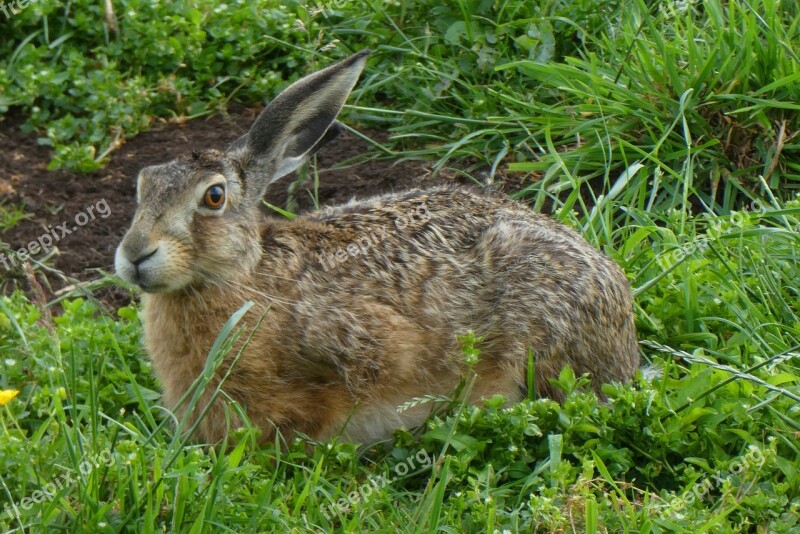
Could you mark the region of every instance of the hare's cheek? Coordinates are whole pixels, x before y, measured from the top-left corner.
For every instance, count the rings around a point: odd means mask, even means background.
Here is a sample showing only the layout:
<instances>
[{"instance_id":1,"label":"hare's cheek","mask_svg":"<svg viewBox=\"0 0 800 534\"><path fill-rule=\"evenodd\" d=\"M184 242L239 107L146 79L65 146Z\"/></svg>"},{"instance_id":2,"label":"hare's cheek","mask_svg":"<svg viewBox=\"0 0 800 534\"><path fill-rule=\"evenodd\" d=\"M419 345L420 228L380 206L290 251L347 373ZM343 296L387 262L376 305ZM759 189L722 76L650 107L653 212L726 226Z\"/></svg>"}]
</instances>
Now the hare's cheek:
<instances>
[{"instance_id":1,"label":"hare's cheek","mask_svg":"<svg viewBox=\"0 0 800 534\"><path fill-rule=\"evenodd\" d=\"M170 241L162 241L155 261L153 265L153 277L163 284L174 290L180 289L190 284L193 280L193 259L190 250L182 244Z\"/></svg>"},{"instance_id":2,"label":"hare's cheek","mask_svg":"<svg viewBox=\"0 0 800 534\"><path fill-rule=\"evenodd\" d=\"M233 216L227 218L209 217L196 220L192 228L192 237L194 245L193 252L197 266L205 273L225 278L237 277L253 268L260 258L259 236L258 229L243 223Z\"/></svg>"}]
</instances>

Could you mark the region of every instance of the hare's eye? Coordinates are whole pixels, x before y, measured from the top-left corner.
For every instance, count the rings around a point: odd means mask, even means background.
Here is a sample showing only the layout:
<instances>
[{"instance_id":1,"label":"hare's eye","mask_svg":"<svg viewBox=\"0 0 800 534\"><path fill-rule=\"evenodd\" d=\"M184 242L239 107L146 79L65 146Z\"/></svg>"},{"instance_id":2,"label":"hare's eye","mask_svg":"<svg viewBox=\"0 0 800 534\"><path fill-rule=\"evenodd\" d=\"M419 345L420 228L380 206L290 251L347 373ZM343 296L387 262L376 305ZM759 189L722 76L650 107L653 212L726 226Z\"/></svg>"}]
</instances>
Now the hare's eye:
<instances>
[{"instance_id":1,"label":"hare's eye","mask_svg":"<svg viewBox=\"0 0 800 534\"><path fill-rule=\"evenodd\" d=\"M214 209L219 209L223 206L225 199L225 189L220 185L214 185L207 190L204 196L204 202L205 206Z\"/></svg>"}]
</instances>

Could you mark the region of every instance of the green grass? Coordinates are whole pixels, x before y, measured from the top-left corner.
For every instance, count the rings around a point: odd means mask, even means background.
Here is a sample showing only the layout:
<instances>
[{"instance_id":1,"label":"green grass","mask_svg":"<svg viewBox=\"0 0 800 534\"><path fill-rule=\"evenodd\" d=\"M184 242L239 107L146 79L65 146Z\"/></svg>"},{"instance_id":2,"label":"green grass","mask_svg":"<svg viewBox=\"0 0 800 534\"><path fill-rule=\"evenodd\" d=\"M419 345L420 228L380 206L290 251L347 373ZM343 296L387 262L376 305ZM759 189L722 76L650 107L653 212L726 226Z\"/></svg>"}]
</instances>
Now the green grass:
<instances>
[{"instance_id":1,"label":"green grass","mask_svg":"<svg viewBox=\"0 0 800 534\"><path fill-rule=\"evenodd\" d=\"M120 32L110 32L100 3L80 1L62 5L36 1L5 25L9 36L0 46L0 110L15 107L55 150L53 164L88 169L103 164L116 139L139 132L159 117L181 119L220 110L231 99L251 104L273 95L288 81L361 47L376 51L344 117L348 125L389 127L394 137L381 151L394 157L470 161L499 173L522 173L526 186L517 196L571 225L621 264L635 288L638 335L660 378L606 388L607 405L582 390L585 380L566 369L557 382L569 395L564 404L532 399L503 410L497 398L478 408L455 402L415 434L402 431L388 444L298 443L257 448L253 428L234 429L216 449L185 442L186 430L158 405L158 386L141 347L138 313L132 305L106 317L87 299L62 300L60 315L18 293L0 299L0 388L22 391L0 411L0 510L14 502L20 515L0 515L1 531L272 531L789 532L800 532L800 354L798 150L799 11L795 2L712 0L703 3L462 1L339 2L312 8L295 3L232 2L223 10L218 2L114 2ZM464 358L480 357L480 341L464 332Z\"/></svg>"},{"instance_id":2,"label":"green grass","mask_svg":"<svg viewBox=\"0 0 800 534\"><path fill-rule=\"evenodd\" d=\"M12 229L21 221L32 216L28 213L27 213L24 206L20 206L14 205L5 201L0 201L0 231L7 231Z\"/></svg>"}]
</instances>

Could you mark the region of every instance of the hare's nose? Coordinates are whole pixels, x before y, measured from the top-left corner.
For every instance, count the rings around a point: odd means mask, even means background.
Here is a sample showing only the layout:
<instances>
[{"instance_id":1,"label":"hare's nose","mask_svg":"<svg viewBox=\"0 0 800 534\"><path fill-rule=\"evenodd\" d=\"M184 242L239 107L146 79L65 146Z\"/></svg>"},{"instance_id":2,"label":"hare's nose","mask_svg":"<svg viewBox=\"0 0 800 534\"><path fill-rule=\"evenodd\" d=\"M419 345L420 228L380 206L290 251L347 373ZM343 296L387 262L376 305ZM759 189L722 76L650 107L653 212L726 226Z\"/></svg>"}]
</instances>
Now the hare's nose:
<instances>
[{"instance_id":1,"label":"hare's nose","mask_svg":"<svg viewBox=\"0 0 800 534\"><path fill-rule=\"evenodd\" d=\"M136 259L132 259L131 262L134 266L138 272L139 265L154 255L155 255L158 250L157 246L155 249L149 252L145 253L141 255Z\"/></svg>"}]
</instances>

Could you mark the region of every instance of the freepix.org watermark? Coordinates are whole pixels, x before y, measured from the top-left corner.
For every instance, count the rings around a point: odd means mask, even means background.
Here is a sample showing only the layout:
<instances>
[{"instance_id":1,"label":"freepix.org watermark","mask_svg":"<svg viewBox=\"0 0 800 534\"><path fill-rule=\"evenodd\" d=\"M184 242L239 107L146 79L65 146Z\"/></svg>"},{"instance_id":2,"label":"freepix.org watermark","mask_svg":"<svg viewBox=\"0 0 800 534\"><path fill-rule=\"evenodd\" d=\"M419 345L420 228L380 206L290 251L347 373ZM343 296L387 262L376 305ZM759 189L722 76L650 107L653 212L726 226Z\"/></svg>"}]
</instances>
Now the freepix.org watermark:
<instances>
[{"instance_id":1,"label":"freepix.org watermark","mask_svg":"<svg viewBox=\"0 0 800 534\"><path fill-rule=\"evenodd\" d=\"M389 228L385 225L377 228L368 234L361 236L340 248L328 250L318 255L318 261L326 272L345 262L350 258L368 254L371 248L379 244L391 235L403 231L411 225L426 223L431 219L431 215L426 204L422 203L404 214L400 214L394 221L394 229Z\"/></svg>"},{"instance_id":2,"label":"freepix.org watermark","mask_svg":"<svg viewBox=\"0 0 800 534\"><path fill-rule=\"evenodd\" d=\"M662 515L676 515L686 506L690 506L696 501L708 501L712 500L711 491L721 488L726 479L736 476L743 477L750 472L755 480L759 469L763 466L766 460L762 451L757 446L750 446L746 454L731 463L727 472L719 471L713 476L706 477L699 481L682 496L677 496L670 501L667 507L663 510ZM754 479L747 490L755 484Z\"/></svg>"},{"instance_id":3,"label":"freepix.org watermark","mask_svg":"<svg viewBox=\"0 0 800 534\"><path fill-rule=\"evenodd\" d=\"M323 18L328 18L334 14L336 9L342 8L347 2L344 0L333 0L335 1L323 2L317 2L313 4L310 4L312 14L322 14Z\"/></svg>"},{"instance_id":4,"label":"freepix.org watermark","mask_svg":"<svg viewBox=\"0 0 800 534\"><path fill-rule=\"evenodd\" d=\"M394 476L390 477L385 474L370 477L356 489L350 492L346 498L342 498L335 502L323 507L321 511L325 518L330 520L339 514L348 512L354 509L360 504L367 501L376 493L398 479L416 471L424 471L430 469L434 463L434 456L422 449L396 465L394 469Z\"/></svg>"},{"instance_id":5,"label":"freepix.org watermark","mask_svg":"<svg viewBox=\"0 0 800 534\"><path fill-rule=\"evenodd\" d=\"M0 10L5 16L6 20L10 19L13 16L17 15L29 5L35 2L37 0L15 0L10 2L0 1Z\"/></svg>"},{"instance_id":6,"label":"freepix.org watermark","mask_svg":"<svg viewBox=\"0 0 800 534\"><path fill-rule=\"evenodd\" d=\"M19 517L19 509L27 511L31 509L34 504L40 504L44 502L52 502L63 489L73 487L82 479L89 476L93 470L101 466L110 467L115 463L115 459L110 450L106 449L83 460L75 470L67 470L54 480L44 484L40 490L36 490L28 497L23 498L19 503L6 503L2 514L7 514L9 518Z\"/></svg>"},{"instance_id":7,"label":"freepix.org watermark","mask_svg":"<svg viewBox=\"0 0 800 534\"><path fill-rule=\"evenodd\" d=\"M26 261L40 253L47 253L53 245L65 237L71 234L97 217L106 218L112 213L104 197L75 215L73 220L74 224L70 226L70 222L64 222L55 226L49 224L47 233L43 234L35 240L30 242L26 246L15 251L9 255L0 253L0 264L9 270Z\"/></svg>"}]
</instances>

